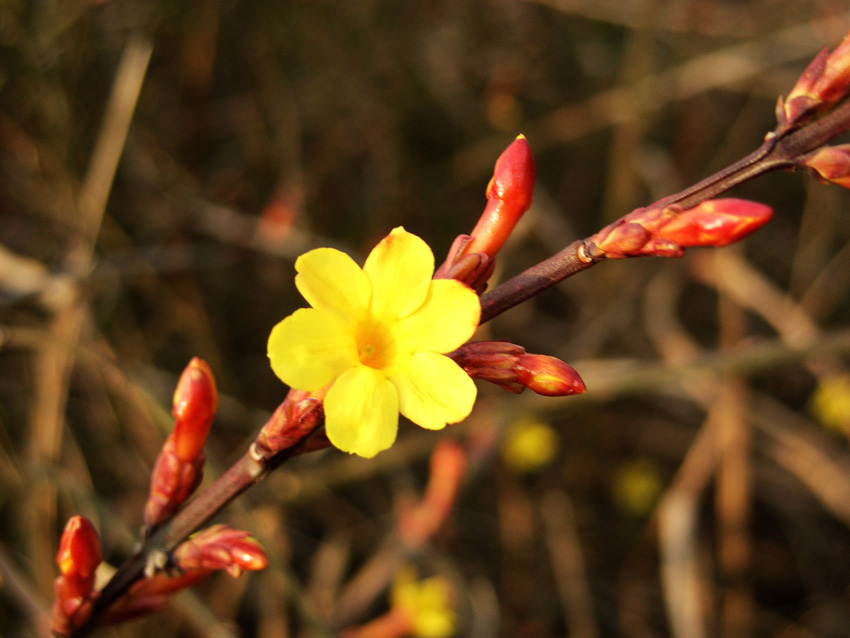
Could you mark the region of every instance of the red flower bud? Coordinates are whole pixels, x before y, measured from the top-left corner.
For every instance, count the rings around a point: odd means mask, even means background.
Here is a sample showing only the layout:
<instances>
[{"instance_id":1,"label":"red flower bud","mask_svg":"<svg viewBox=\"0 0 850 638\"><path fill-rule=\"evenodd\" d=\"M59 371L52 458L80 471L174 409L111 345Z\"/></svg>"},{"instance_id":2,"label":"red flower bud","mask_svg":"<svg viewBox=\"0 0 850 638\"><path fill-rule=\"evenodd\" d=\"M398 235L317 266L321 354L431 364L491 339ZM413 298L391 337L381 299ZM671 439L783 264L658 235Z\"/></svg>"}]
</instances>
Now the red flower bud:
<instances>
[{"instance_id":1,"label":"red flower bud","mask_svg":"<svg viewBox=\"0 0 850 638\"><path fill-rule=\"evenodd\" d=\"M547 396L568 396L585 392L586 388L578 373L569 365L551 356L535 354L527 354L523 347L504 341L469 342L449 355L470 377L489 381L512 393L519 394L527 387L539 394Z\"/></svg>"},{"instance_id":2,"label":"red flower bud","mask_svg":"<svg viewBox=\"0 0 850 638\"><path fill-rule=\"evenodd\" d=\"M95 570L101 561L101 554L99 538L96 530L91 522L83 516L76 515L70 518L64 529L57 554L56 561L63 576L77 575L84 577L92 576Z\"/></svg>"},{"instance_id":3,"label":"red flower bud","mask_svg":"<svg viewBox=\"0 0 850 638\"><path fill-rule=\"evenodd\" d=\"M483 253L493 257L497 254L521 217L531 204L536 173L536 168L529 144L524 136L520 135L509 145L496 162L493 176L486 190L488 202L482 215L471 234L472 239L465 247L464 254Z\"/></svg>"},{"instance_id":4,"label":"red flower bud","mask_svg":"<svg viewBox=\"0 0 850 638\"><path fill-rule=\"evenodd\" d=\"M294 446L306 439L321 424L323 417L322 398L313 393L291 389L286 398L275 411L259 433L256 440L255 453L266 457Z\"/></svg>"},{"instance_id":5,"label":"red flower bud","mask_svg":"<svg viewBox=\"0 0 850 638\"><path fill-rule=\"evenodd\" d=\"M202 480L205 460L203 448L217 409L218 395L213 375L208 365L196 356L189 363L180 377L173 398L173 413L175 420L175 429L166 440L152 471L150 494L144 510L144 520L147 534L170 518L195 490Z\"/></svg>"},{"instance_id":6,"label":"red flower bud","mask_svg":"<svg viewBox=\"0 0 850 638\"><path fill-rule=\"evenodd\" d=\"M657 231L675 218L678 209L674 207L666 208L639 208L634 210L606 227L585 241L595 256L612 259L648 255L676 257L683 255L682 247L671 241L656 236Z\"/></svg>"},{"instance_id":7,"label":"red flower bud","mask_svg":"<svg viewBox=\"0 0 850 638\"><path fill-rule=\"evenodd\" d=\"M661 208L639 208L606 227L586 240L589 249L595 257L618 258L645 256L677 257L682 255L686 247L701 246L723 246L743 238L765 224L772 217L772 210L766 205L739 199L728 198L705 201L688 210L682 211L678 205Z\"/></svg>"},{"instance_id":8,"label":"red flower bud","mask_svg":"<svg viewBox=\"0 0 850 638\"><path fill-rule=\"evenodd\" d=\"M68 521L61 537L56 559L61 574L54 582L55 599L52 610L51 624L53 632L57 635L67 635L80 626L88 619L91 613L93 600L96 595L94 591L95 571L101 560L101 552L98 534L91 522L81 516L74 516Z\"/></svg>"},{"instance_id":9,"label":"red flower bud","mask_svg":"<svg viewBox=\"0 0 850 638\"><path fill-rule=\"evenodd\" d=\"M259 544L247 531L234 529L226 525L214 525L191 536L177 547L173 554L173 559L176 566L183 570L213 570L224 569L233 577L239 576L242 570L261 570L267 566L268 560L265 552Z\"/></svg>"},{"instance_id":10,"label":"red flower bud","mask_svg":"<svg viewBox=\"0 0 850 638\"><path fill-rule=\"evenodd\" d=\"M655 234L656 238L673 242L683 247L702 246L723 246L742 239L768 222L772 216L772 209L764 204L733 198L706 200L695 207L680 213L671 221L660 228Z\"/></svg>"},{"instance_id":11,"label":"red flower bud","mask_svg":"<svg viewBox=\"0 0 850 638\"><path fill-rule=\"evenodd\" d=\"M850 188L850 145L825 146L802 160L801 165L809 169L819 179L837 184L846 188Z\"/></svg>"},{"instance_id":12,"label":"red flower bud","mask_svg":"<svg viewBox=\"0 0 850 638\"><path fill-rule=\"evenodd\" d=\"M175 419L175 447L177 455L182 461L190 461L199 455L204 445L217 409L218 395L214 378L208 364L196 356L190 362L180 377L173 398L173 415Z\"/></svg>"},{"instance_id":13,"label":"red flower bud","mask_svg":"<svg viewBox=\"0 0 850 638\"><path fill-rule=\"evenodd\" d=\"M166 603L169 595L198 583L217 570L224 570L234 577L239 576L243 570L257 570L265 568L268 562L265 552L259 544L247 531L237 530L225 525L214 525L191 536L176 548L172 555L172 563L177 569L161 571L137 581L123 597L107 611L102 619L102 624L111 624L156 611Z\"/></svg>"},{"instance_id":14,"label":"red flower bud","mask_svg":"<svg viewBox=\"0 0 850 638\"><path fill-rule=\"evenodd\" d=\"M586 392L586 386L576 370L562 361L554 357L538 354L527 354L520 357L514 369L520 382L536 393L545 396L570 396Z\"/></svg>"},{"instance_id":15,"label":"red flower bud","mask_svg":"<svg viewBox=\"0 0 850 638\"><path fill-rule=\"evenodd\" d=\"M780 125L787 128L819 112L827 110L845 98L850 92L850 32L830 54L827 48L822 49L807 67L784 101L780 100L777 106L777 115Z\"/></svg>"},{"instance_id":16,"label":"red flower bud","mask_svg":"<svg viewBox=\"0 0 850 638\"><path fill-rule=\"evenodd\" d=\"M202 452L191 461L182 461L176 453L175 436L173 432L167 439L154 466L151 476L151 485L149 497L144 510L144 519L147 536L155 528L171 518L177 510L197 488L203 477L203 466L206 458Z\"/></svg>"}]
</instances>

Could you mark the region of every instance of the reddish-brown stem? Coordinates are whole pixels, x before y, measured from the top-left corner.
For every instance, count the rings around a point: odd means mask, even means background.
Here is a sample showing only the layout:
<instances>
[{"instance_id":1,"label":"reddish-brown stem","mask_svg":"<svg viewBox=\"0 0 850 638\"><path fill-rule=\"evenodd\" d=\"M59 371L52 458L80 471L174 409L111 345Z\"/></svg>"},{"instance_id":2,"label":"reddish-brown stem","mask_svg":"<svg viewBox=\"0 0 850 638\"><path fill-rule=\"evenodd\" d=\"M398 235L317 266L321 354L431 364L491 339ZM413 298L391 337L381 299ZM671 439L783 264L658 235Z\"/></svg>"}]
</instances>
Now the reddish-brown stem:
<instances>
[{"instance_id":1,"label":"reddish-brown stem","mask_svg":"<svg viewBox=\"0 0 850 638\"><path fill-rule=\"evenodd\" d=\"M114 603L138 580L143 577L148 562L158 553L170 554L188 536L198 530L235 498L264 476L269 466L256 460L246 452L242 457L213 483L185 505L171 520L156 531L138 552L119 568L101 592L95 603L90 621L72 633L72 638L79 638L87 634L95 627L100 614Z\"/></svg>"},{"instance_id":2,"label":"reddish-brown stem","mask_svg":"<svg viewBox=\"0 0 850 638\"><path fill-rule=\"evenodd\" d=\"M764 143L755 151L746 157L683 191L657 201L651 207L678 205L685 209L691 208L726 191L743 182L772 171L793 169L795 159L820 147L850 128L850 99L820 119L794 129L773 132L766 137ZM482 313L480 323L485 322L571 276L594 265L598 260L591 257L584 241L578 240L551 257L498 286L481 297Z\"/></svg>"},{"instance_id":3,"label":"reddish-brown stem","mask_svg":"<svg viewBox=\"0 0 850 638\"><path fill-rule=\"evenodd\" d=\"M584 242L579 240L571 244L543 262L539 263L500 285L481 297L481 324L522 302L527 300L572 275L593 265L593 262L579 259L579 248L584 247Z\"/></svg>"}]
</instances>

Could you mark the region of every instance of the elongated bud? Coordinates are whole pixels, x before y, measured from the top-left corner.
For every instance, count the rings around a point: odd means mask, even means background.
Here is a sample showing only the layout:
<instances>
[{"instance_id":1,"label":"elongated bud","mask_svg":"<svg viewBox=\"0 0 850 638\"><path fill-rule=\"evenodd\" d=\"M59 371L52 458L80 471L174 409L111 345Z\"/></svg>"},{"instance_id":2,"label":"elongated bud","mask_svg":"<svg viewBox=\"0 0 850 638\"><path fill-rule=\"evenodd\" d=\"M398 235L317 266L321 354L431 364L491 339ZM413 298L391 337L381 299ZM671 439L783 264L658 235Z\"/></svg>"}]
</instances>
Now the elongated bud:
<instances>
[{"instance_id":1,"label":"elongated bud","mask_svg":"<svg viewBox=\"0 0 850 638\"><path fill-rule=\"evenodd\" d=\"M399 531L402 538L409 546L415 546L424 542L440 529L451 512L457 497L467 466L467 453L460 444L450 439L443 439L437 444L431 455L429 479L424 496L420 503L402 511L399 520Z\"/></svg>"},{"instance_id":2,"label":"elongated bud","mask_svg":"<svg viewBox=\"0 0 850 638\"><path fill-rule=\"evenodd\" d=\"M828 110L844 99L850 92L850 32L830 54L827 48L822 49L812 61L800 77L785 100L780 100L777 106L777 117L781 126L788 128L818 113Z\"/></svg>"},{"instance_id":3,"label":"elongated bud","mask_svg":"<svg viewBox=\"0 0 850 638\"><path fill-rule=\"evenodd\" d=\"M92 523L82 516L73 516L67 523L61 537L56 559L61 574L54 582L55 597L52 612L51 623L53 632L57 635L67 635L86 621L91 614L94 595L95 571L101 560L101 553L99 537Z\"/></svg>"},{"instance_id":4,"label":"elongated bud","mask_svg":"<svg viewBox=\"0 0 850 638\"><path fill-rule=\"evenodd\" d=\"M555 357L539 354L527 354L520 356L513 369L519 382L536 393L545 396L570 396L586 392L586 387L583 381L575 369Z\"/></svg>"},{"instance_id":5,"label":"elongated bud","mask_svg":"<svg viewBox=\"0 0 850 638\"><path fill-rule=\"evenodd\" d=\"M771 219L773 211L770 207L760 203L734 198L706 200L695 207L680 213L671 221L659 229L655 234L656 238L673 242L683 247L706 246L720 247L742 239L761 227Z\"/></svg>"},{"instance_id":6,"label":"elongated bud","mask_svg":"<svg viewBox=\"0 0 850 638\"><path fill-rule=\"evenodd\" d=\"M585 392L586 388L577 371L567 364L556 358L545 355L528 354L523 347L504 341L469 342L449 355L470 377L485 380L495 384L512 393L519 394L527 387L536 393L546 396L569 396Z\"/></svg>"},{"instance_id":7,"label":"elongated bud","mask_svg":"<svg viewBox=\"0 0 850 638\"><path fill-rule=\"evenodd\" d=\"M175 429L167 438L152 470L150 494L144 510L144 536L149 536L154 529L172 517L177 510L195 490L202 480L205 457L203 450L217 407L218 395L213 375L208 365L200 358L193 358L180 377L173 398L173 414L175 418Z\"/></svg>"},{"instance_id":8,"label":"elongated bud","mask_svg":"<svg viewBox=\"0 0 850 638\"><path fill-rule=\"evenodd\" d=\"M819 180L835 183L846 188L850 188L850 145L826 146L799 161L799 166L805 168Z\"/></svg>"},{"instance_id":9,"label":"elongated bud","mask_svg":"<svg viewBox=\"0 0 850 638\"><path fill-rule=\"evenodd\" d=\"M684 211L677 205L660 208L638 208L585 240L591 254L595 258L607 258L611 259L642 256L679 257L687 247L704 246L723 246L742 239L765 224L772 217L772 209L766 205L741 199L727 198L705 201L690 209Z\"/></svg>"},{"instance_id":10,"label":"elongated bud","mask_svg":"<svg viewBox=\"0 0 850 638\"><path fill-rule=\"evenodd\" d=\"M179 458L184 461L191 461L200 453L206 441L218 404L218 394L213 374L207 363L195 356L190 362L180 377L173 398L173 415L175 419L175 450Z\"/></svg>"},{"instance_id":11,"label":"elongated bud","mask_svg":"<svg viewBox=\"0 0 850 638\"><path fill-rule=\"evenodd\" d=\"M471 234L472 240L465 248L464 254L483 253L492 258L497 254L521 217L531 205L536 174L536 168L529 144L524 136L520 135L508 147L497 160L492 177L486 190L487 203L485 210Z\"/></svg>"}]
</instances>

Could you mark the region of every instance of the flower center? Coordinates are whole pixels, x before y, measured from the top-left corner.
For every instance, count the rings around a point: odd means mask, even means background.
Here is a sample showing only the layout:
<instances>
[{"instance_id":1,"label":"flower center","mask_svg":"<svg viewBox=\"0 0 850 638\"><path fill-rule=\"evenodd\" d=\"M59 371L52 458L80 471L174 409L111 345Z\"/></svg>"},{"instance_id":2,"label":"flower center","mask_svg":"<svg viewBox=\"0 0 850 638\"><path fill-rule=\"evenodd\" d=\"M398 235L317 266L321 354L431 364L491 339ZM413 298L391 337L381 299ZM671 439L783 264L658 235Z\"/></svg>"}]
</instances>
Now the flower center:
<instances>
[{"instance_id":1,"label":"flower center","mask_svg":"<svg viewBox=\"0 0 850 638\"><path fill-rule=\"evenodd\" d=\"M356 338L359 358L362 364L377 369L383 369L391 363L395 356L395 342L386 326L379 323L366 322L358 331Z\"/></svg>"}]
</instances>

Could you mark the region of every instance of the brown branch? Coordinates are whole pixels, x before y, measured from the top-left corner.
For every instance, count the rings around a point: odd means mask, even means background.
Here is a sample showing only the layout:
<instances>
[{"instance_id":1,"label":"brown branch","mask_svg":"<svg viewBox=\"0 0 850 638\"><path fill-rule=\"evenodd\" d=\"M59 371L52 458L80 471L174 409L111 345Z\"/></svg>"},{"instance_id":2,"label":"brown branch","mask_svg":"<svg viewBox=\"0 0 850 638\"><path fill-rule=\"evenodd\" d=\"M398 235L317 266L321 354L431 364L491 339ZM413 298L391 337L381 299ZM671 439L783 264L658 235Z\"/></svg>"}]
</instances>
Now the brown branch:
<instances>
[{"instance_id":1,"label":"brown branch","mask_svg":"<svg viewBox=\"0 0 850 638\"><path fill-rule=\"evenodd\" d=\"M794 169L796 159L815 150L850 129L850 100L847 100L825 116L802 126L779 132L775 131L767 135L762 145L751 154L696 184L652 204L653 208L676 204L684 209L689 209L742 183L769 172ZM573 275L594 265L602 260L591 256L584 241L579 239L551 257L498 286L481 297L482 312L481 319L482 324L505 311L527 300Z\"/></svg>"}]
</instances>

